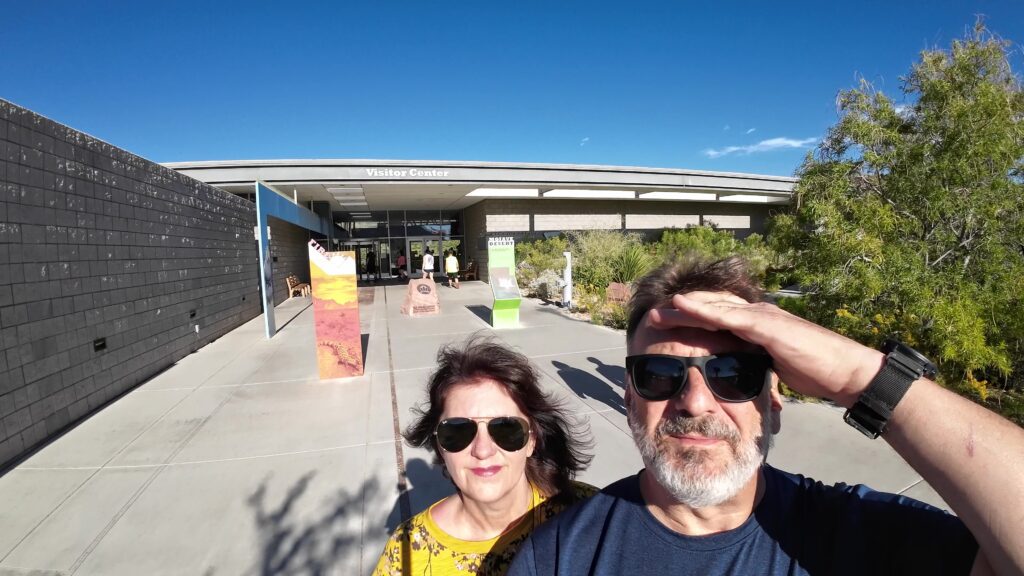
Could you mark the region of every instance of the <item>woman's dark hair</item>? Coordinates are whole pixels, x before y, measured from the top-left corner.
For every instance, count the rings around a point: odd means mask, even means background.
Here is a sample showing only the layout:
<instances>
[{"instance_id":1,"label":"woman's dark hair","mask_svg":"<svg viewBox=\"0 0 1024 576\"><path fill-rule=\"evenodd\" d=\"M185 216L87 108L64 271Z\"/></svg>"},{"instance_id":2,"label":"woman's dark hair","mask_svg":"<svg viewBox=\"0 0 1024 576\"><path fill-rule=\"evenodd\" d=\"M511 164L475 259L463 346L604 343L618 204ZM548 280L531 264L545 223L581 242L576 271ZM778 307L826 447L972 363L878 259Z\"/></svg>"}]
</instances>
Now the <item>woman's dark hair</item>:
<instances>
[{"instance_id":1,"label":"woman's dark hair","mask_svg":"<svg viewBox=\"0 0 1024 576\"><path fill-rule=\"evenodd\" d=\"M672 260L652 271L639 280L633 288L633 295L630 301L627 328L627 341L631 340L646 313L652 309L669 306L673 295L701 291L731 293L749 302L759 302L764 300L764 292L749 271L746 261L739 257L734 256L714 261L698 258Z\"/></svg>"},{"instance_id":2,"label":"woman's dark hair","mask_svg":"<svg viewBox=\"0 0 1024 576\"><path fill-rule=\"evenodd\" d=\"M416 417L403 434L408 444L419 447L429 446L438 462L442 462L439 449L434 438L434 432L440 420L446 398L453 388L485 379L491 380L503 386L522 412L529 419L535 442L534 454L527 459L526 470L527 479L541 492L550 497L567 489L577 473L588 465L592 457L582 451L590 447L589 441L577 435L563 406L540 388L537 372L525 356L486 336L474 335L461 345L450 344L443 347L437 354L438 367L430 377L428 387L428 400L425 406L414 408Z\"/></svg>"}]
</instances>

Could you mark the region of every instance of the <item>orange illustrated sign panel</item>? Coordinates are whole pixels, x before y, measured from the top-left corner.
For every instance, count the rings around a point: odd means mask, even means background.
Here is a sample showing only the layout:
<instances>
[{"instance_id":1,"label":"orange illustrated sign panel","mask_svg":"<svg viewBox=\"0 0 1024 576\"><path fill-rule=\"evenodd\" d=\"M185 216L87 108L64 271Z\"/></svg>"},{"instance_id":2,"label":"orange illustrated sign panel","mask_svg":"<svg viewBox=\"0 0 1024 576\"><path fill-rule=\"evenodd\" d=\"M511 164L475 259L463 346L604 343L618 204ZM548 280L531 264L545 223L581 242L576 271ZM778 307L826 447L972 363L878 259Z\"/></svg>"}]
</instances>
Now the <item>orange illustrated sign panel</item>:
<instances>
[{"instance_id":1,"label":"orange illustrated sign panel","mask_svg":"<svg viewBox=\"0 0 1024 576\"><path fill-rule=\"evenodd\" d=\"M309 246L310 271L319 375L323 379L358 376L363 374L363 364L358 302L355 251L327 252L311 239Z\"/></svg>"}]
</instances>

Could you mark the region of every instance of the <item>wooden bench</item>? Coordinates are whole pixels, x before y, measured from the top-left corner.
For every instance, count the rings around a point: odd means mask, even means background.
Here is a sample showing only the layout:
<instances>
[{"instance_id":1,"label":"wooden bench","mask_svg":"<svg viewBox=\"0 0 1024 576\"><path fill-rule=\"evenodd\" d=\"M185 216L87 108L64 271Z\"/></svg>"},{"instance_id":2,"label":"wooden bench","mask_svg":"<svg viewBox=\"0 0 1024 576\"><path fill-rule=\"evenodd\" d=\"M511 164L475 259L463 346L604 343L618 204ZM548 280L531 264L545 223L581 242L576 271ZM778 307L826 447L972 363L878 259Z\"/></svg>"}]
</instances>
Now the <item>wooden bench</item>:
<instances>
[{"instance_id":1,"label":"wooden bench","mask_svg":"<svg viewBox=\"0 0 1024 576\"><path fill-rule=\"evenodd\" d=\"M471 261L468 265L465 271L464 270L461 274L463 280L478 280L477 265L475 261Z\"/></svg>"},{"instance_id":2,"label":"wooden bench","mask_svg":"<svg viewBox=\"0 0 1024 576\"><path fill-rule=\"evenodd\" d=\"M309 296L311 292L311 286L307 283L302 283L296 275L289 275L286 279L289 292L289 298L290 298L296 295Z\"/></svg>"}]
</instances>

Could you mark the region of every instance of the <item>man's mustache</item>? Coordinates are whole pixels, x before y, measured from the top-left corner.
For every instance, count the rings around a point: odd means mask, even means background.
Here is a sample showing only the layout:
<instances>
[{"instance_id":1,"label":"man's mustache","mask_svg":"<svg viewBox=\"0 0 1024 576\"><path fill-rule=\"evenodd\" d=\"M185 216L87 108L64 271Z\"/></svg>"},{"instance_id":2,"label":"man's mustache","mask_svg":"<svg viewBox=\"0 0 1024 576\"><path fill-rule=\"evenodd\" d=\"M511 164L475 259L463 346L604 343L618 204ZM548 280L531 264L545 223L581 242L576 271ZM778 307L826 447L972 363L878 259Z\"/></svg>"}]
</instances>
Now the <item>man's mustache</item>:
<instances>
[{"instance_id":1,"label":"man's mustache","mask_svg":"<svg viewBox=\"0 0 1024 576\"><path fill-rule=\"evenodd\" d=\"M656 434L661 437L666 436L697 435L709 438L722 440L734 444L740 441L739 433L720 420L711 416L689 417L680 415L662 421L657 427Z\"/></svg>"}]
</instances>

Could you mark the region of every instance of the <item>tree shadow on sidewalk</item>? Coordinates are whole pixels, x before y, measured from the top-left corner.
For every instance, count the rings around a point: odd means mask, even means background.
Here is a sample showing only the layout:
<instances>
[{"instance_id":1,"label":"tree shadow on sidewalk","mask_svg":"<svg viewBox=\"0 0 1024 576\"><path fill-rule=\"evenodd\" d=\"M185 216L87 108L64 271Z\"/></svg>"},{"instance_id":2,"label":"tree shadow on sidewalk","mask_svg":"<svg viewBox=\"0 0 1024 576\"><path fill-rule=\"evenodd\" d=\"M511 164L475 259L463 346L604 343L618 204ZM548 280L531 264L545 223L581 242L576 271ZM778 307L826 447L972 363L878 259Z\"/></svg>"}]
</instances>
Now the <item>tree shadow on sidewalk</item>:
<instances>
[{"instance_id":1,"label":"tree shadow on sidewalk","mask_svg":"<svg viewBox=\"0 0 1024 576\"><path fill-rule=\"evenodd\" d=\"M371 557L383 550L384 540L403 519L402 493L395 499L387 516L382 518L381 512L388 509L384 499L390 499L393 492L383 489L376 478L371 478L354 491L339 489L312 507L308 493L317 473L310 471L294 482L281 497L271 497L272 478L266 478L246 500L252 511L260 554L249 573L261 576L321 575L342 573L361 563L361 558ZM454 491L452 484L443 475L439 467L417 458L410 461L407 466L409 513L415 514ZM362 572L368 572L373 566L362 565ZM373 553L365 550L367 546L374 548Z\"/></svg>"},{"instance_id":2,"label":"tree shadow on sidewalk","mask_svg":"<svg viewBox=\"0 0 1024 576\"><path fill-rule=\"evenodd\" d=\"M260 552L254 572L262 576L276 576L304 574L320 575L336 573L343 556L359 551L362 538L361 523L351 521L363 513L363 500L380 497L380 489L376 479L369 480L359 489L351 493L345 490L339 490L318 507L322 510L312 514L304 514L298 510L307 506L299 504L317 473L308 472L293 484L277 504L268 502L270 479L265 479L247 501L253 512Z\"/></svg>"}]
</instances>

